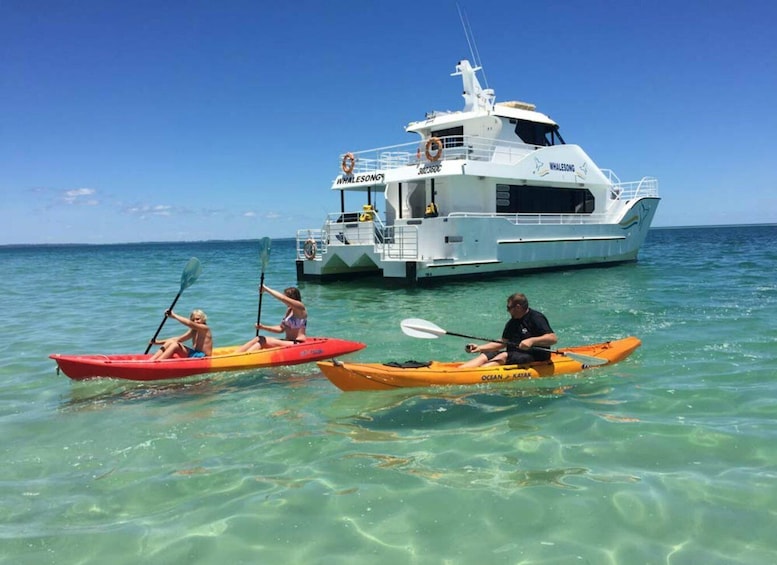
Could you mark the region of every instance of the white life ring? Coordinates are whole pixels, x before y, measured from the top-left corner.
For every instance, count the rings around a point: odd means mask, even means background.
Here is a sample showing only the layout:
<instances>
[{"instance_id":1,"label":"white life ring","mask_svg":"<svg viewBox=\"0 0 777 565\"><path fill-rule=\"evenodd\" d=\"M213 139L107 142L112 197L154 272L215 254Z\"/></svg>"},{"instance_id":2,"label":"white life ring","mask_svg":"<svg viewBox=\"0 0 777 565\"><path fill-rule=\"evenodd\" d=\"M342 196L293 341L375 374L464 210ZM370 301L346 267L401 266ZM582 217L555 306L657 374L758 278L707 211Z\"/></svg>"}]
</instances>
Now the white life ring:
<instances>
[{"instance_id":1,"label":"white life ring","mask_svg":"<svg viewBox=\"0 0 777 565\"><path fill-rule=\"evenodd\" d=\"M317 247L316 243L313 239L309 239L304 243L303 249L304 255L306 259L311 260L315 259L317 251Z\"/></svg>"}]
</instances>

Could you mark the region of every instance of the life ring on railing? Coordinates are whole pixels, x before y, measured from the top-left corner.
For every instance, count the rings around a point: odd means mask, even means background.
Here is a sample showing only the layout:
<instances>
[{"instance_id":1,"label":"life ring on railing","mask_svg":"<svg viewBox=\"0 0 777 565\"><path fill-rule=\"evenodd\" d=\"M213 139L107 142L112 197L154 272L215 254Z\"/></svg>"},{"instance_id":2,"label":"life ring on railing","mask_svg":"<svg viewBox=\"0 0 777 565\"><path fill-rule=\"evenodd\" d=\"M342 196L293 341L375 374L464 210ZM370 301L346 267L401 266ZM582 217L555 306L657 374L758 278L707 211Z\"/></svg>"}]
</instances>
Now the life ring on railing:
<instances>
[{"instance_id":1,"label":"life ring on railing","mask_svg":"<svg viewBox=\"0 0 777 565\"><path fill-rule=\"evenodd\" d=\"M305 243L303 247L303 251L305 258L309 260L313 260L316 258L317 248L316 242L312 239L308 239Z\"/></svg>"},{"instance_id":2,"label":"life ring on railing","mask_svg":"<svg viewBox=\"0 0 777 565\"><path fill-rule=\"evenodd\" d=\"M343 171L346 175L350 175L353 171L355 167L355 162L356 160L354 154L349 152L350 153L346 153L342 160L341 167Z\"/></svg>"},{"instance_id":3,"label":"life ring on railing","mask_svg":"<svg viewBox=\"0 0 777 565\"><path fill-rule=\"evenodd\" d=\"M443 144L441 140L436 137L431 137L427 142L425 148L425 155L429 161L434 162L438 160L442 157L443 149ZM433 146L437 145L436 146L436 150L433 150Z\"/></svg>"}]
</instances>

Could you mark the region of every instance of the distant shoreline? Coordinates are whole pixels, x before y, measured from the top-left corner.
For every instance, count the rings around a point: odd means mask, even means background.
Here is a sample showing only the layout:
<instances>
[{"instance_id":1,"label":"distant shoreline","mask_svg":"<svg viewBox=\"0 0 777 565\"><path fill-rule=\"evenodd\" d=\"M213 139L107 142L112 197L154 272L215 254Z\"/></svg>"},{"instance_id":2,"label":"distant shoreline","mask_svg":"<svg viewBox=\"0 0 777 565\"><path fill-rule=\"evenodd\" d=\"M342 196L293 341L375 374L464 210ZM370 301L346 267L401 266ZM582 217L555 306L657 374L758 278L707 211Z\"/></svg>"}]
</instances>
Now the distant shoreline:
<instances>
[{"instance_id":1,"label":"distant shoreline","mask_svg":"<svg viewBox=\"0 0 777 565\"><path fill-rule=\"evenodd\" d=\"M684 229L694 229L717 228L729 228L752 227L777 227L777 223L754 223L752 224L732 224L698 225L676 226L654 226L649 229L652 230L661 230Z\"/></svg>"},{"instance_id":2,"label":"distant shoreline","mask_svg":"<svg viewBox=\"0 0 777 565\"><path fill-rule=\"evenodd\" d=\"M202 244L221 244L250 243L259 242L261 238L254 239L241 239L229 240L225 239L193 240L171 241L148 241L126 242L102 243L29 243L7 244L0 244L0 249L9 248L20 248L43 247L57 248L58 247L93 247L151 245L179 245ZM294 237L280 237L278 238L271 238L275 241L295 241Z\"/></svg>"},{"instance_id":3,"label":"distant shoreline","mask_svg":"<svg viewBox=\"0 0 777 565\"><path fill-rule=\"evenodd\" d=\"M55 248L60 247L87 247L110 246L153 245L211 244L225 244L258 242L261 238L253 239L239 239L233 240L223 239L173 241L146 241L103 243L30 243L0 244L0 249L13 249L39 247ZM651 227L649 231L687 229L709 229L763 227L777 227L777 223L756 223L754 224L732 224L710 225L670 226ZM294 241L296 237L271 238L275 241Z\"/></svg>"}]
</instances>

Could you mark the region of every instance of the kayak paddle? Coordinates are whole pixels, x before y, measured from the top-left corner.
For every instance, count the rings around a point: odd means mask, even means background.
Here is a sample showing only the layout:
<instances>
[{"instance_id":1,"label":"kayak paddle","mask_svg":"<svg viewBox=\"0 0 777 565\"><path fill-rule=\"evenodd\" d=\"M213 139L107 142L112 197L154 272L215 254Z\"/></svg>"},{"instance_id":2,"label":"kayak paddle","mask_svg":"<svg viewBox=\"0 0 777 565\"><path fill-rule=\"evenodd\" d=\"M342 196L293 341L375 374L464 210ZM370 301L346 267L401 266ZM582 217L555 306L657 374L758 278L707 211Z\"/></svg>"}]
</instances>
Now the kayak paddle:
<instances>
[{"instance_id":1,"label":"kayak paddle","mask_svg":"<svg viewBox=\"0 0 777 565\"><path fill-rule=\"evenodd\" d=\"M264 237L260 242L260 251L261 271L259 291L259 296L257 318L257 326L260 324L261 311L262 305L262 298L263 294L261 290L264 282L265 272L269 259L271 244L271 239L268 237ZM260 336L258 326L256 332L256 337Z\"/></svg>"},{"instance_id":2,"label":"kayak paddle","mask_svg":"<svg viewBox=\"0 0 777 565\"><path fill-rule=\"evenodd\" d=\"M415 318L403 319L400 325L403 333L412 337L427 339L435 339L440 336L445 335L449 335L488 342L499 342L503 340L499 339L492 339L468 335L447 331L440 327L426 320ZM599 366L609 363L606 359L570 352L561 351L548 348L536 346L532 348L566 356L588 366Z\"/></svg>"},{"instance_id":3,"label":"kayak paddle","mask_svg":"<svg viewBox=\"0 0 777 565\"><path fill-rule=\"evenodd\" d=\"M169 308L169 310L173 310L183 291L194 283L200 275L202 270L200 262L197 258L193 257L187 262L181 276L180 289L178 293ZM158 336L167 318L165 314L156 332L148 344L144 354L147 354Z\"/></svg>"}]
</instances>

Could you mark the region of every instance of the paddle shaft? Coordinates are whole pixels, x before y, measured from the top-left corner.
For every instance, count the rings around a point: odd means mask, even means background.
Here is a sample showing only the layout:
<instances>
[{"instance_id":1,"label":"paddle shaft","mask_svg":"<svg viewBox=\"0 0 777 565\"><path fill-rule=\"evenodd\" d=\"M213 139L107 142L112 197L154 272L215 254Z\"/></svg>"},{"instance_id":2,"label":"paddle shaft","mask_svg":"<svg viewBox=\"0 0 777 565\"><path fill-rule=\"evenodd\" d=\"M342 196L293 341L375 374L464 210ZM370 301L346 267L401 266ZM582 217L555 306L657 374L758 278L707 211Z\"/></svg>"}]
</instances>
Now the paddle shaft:
<instances>
[{"instance_id":1,"label":"paddle shaft","mask_svg":"<svg viewBox=\"0 0 777 565\"><path fill-rule=\"evenodd\" d=\"M445 333L449 335L482 341L491 342L502 342L502 339L498 340L456 333L454 332L446 331ZM576 356L576 354L552 349L550 348L538 346L533 346L529 349L534 349L567 356L574 357ZM516 346L519 344L515 344Z\"/></svg>"},{"instance_id":2,"label":"paddle shaft","mask_svg":"<svg viewBox=\"0 0 777 565\"><path fill-rule=\"evenodd\" d=\"M256 332L256 337L259 338L259 328L261 316L262 300L263 293L262 290L264 283L265 272L269 259L271 240L269 237L265 237L260 240L260 251L261 271L259 291L259 296L257 313Z\"/></svg>"},{"instance_id":3,"label":"paddle shaft","mask_svg":"<svg viewBox=\"0 0 777 565\"><path fill-rule=\"evenodd\" d=\"M164 325L168 317L165 315L162 320L156 332L148 344L144 354L148 354L153 344L156 340ZM181 289L178 293L170 306L169 310L172 311L174 308L184 289Z\"/></svg>"},{"instance_id":4,"label":"paddle shaft","mask_svg":"<svg viewBox=\"0 0 777 565\"><path fill-rule=\"evenodd\" d=\"M431 337L435 338L444 335L449 335L482 341L505 343L500 339L492 339L468 335L454 332L450 332L432 323L422 319L404 319L401 324L403 332L413 337L427 338ZM576 353L557 350L539 346L534 346L529 349L541 350L568 357L586 365L594 366L606 364L608 360ZM513 345L519 345L514 342L509 343Z\"/></svg>"},{"instance_id":5,"label":"paddle shaft","mask_svg":"<svg viewBox=\"0 0 777 565\"><path fill-rule=\"evenodd\" d=\"M257 320L256 337L260 336L259 335L259 327L261 317L262 301L263 294L262 289L264 281L264 277L265 275L263 270L260 277L259 298L258 303Z\"/></svg>"}]
</instances>

